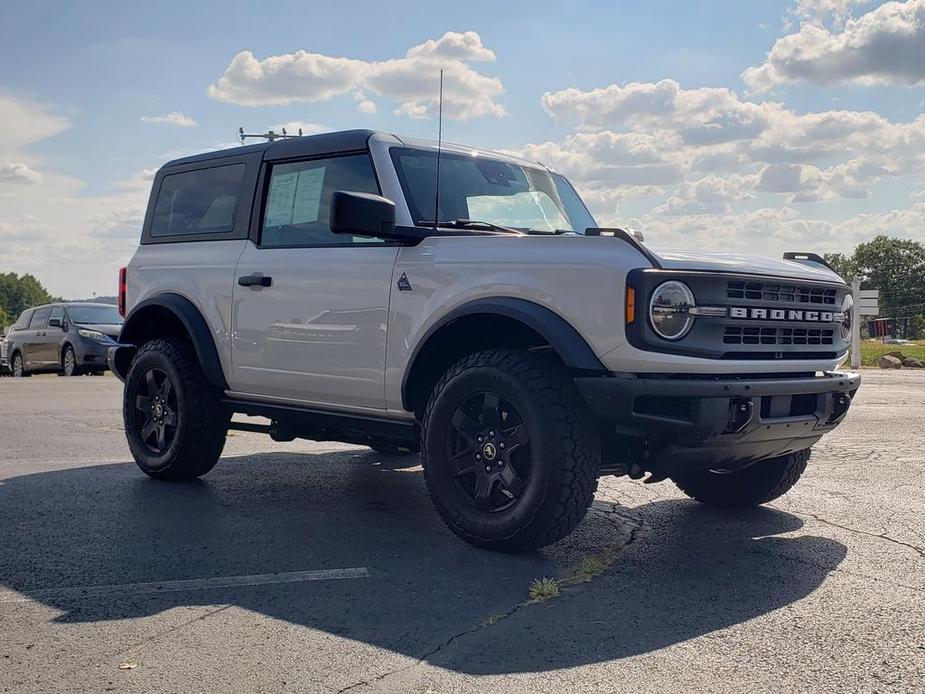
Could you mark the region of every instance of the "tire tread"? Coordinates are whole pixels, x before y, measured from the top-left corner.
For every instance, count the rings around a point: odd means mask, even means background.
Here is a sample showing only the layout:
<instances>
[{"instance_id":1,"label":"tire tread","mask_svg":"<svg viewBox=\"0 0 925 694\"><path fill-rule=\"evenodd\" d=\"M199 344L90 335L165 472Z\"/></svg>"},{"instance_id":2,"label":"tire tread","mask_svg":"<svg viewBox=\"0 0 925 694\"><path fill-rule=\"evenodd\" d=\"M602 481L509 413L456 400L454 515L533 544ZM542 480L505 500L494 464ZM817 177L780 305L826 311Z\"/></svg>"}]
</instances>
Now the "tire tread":
<instances>
[{"instance_id":1,"label":"tire tread","mask_svg":"<svg viewBox=\"0 0 925 694\"><path fill-rule=\"evenodd\" d=\"M163 338L149 341L139 349L134 359L132 367L146 354L156 353L173 365L178 372L181 383L174 386L183 388L184 394L186 422L182 431L183 437L171 461L165 467L151 468L146 466L134 450L135 458L140 468L151 477L168 480L187 480L199 477L210 471L220 458L226 439L229 415L221 409L219 393L208 383L190 344L185 340L178 338ZM123 403L123 416L126 428L133 426L134 406L126 396Z\"/></svg>"},{"instance_id":2,"label":"tire tread","mask_svg":"<svg viewBox=\"0 0 925 694\"><path fill-rule=\"evenodd\" d=\"M790 454L755 463L740 472L720 475L707 471L700 473L672 478L676 486L686 495L702 503L725 508L744 508L765 504L778 498L790 490L798 481L806 469L811 453L810 448Z\"/></svg>"},{"instance_id":3,"label":"tire tread","mask_svg":"<svg viewBox=\"0 0 925 694\"><path fill-rule=\"evenodd\" d=\"M562 482L554 508L542 518L533 517L526 530L518 531L506 538L485 539L467 532L459 526L442 505L434 499L439 514L452 531L467 542L480 546L513 551L521 551L548 545L564 537L580 523L592 502L597 488L600 451L596 433L588 426L589 418L579 416L586 408L560 363L546 355L510 349L494 349L474 353L462 358L446 371L434 387L423 417L426 426L440 394L450 381L470 369L489 367L507 372L529 387L548 419L543 424L551 429L553 437L561 442L564 454L561 458ZM426 451L423 439L426 431L423 427L421 451ZM426 455L424 461L425 477L428 470Z\"/></svg>"}]
</instances>

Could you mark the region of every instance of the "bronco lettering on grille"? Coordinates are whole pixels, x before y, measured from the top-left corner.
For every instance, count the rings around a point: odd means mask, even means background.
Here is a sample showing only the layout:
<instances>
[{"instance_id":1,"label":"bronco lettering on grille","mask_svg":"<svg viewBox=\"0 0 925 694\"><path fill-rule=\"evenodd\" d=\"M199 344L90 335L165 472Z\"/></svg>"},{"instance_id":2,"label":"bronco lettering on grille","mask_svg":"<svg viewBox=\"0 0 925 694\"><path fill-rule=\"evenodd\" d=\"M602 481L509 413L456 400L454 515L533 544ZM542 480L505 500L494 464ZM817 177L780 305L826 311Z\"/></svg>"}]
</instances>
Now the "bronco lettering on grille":
<instances>
[{"instance_id":1,"label":"bronco lettering on grille","mask_svg":"<svg viewBox=\"0 0 925 694\"><path fill-rule=\"evenodd\" d=\"M737 307L729 307L729 314L730 318L747 319L773 320L806 322L838 322L843 320L842 314L828 311L773 309Z\"/></svg>"}]
</instances>

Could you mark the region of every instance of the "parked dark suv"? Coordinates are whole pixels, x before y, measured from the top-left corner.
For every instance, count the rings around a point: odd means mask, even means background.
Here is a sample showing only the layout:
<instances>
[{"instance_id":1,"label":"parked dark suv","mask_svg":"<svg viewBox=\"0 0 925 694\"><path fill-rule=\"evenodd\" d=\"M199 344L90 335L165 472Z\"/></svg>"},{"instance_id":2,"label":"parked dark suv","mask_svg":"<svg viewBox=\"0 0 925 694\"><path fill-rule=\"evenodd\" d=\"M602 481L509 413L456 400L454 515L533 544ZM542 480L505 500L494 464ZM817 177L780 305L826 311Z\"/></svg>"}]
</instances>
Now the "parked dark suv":
<instances>
[{"instance_id":1,"label":"parked dark suv","mask_svg":"<svg viewBox=\"0 0 925 694\"><path fill-rule=\"evenodd\" d=\"M122 326L122 319L115 305L76 302L47 305L28 309L21 314L6 335L4 359L14 376L24 376L39 372L58 372L69 377L86 373L101 373L107 369L107 349L115 344Z\"/></svg>"}]
</instances>

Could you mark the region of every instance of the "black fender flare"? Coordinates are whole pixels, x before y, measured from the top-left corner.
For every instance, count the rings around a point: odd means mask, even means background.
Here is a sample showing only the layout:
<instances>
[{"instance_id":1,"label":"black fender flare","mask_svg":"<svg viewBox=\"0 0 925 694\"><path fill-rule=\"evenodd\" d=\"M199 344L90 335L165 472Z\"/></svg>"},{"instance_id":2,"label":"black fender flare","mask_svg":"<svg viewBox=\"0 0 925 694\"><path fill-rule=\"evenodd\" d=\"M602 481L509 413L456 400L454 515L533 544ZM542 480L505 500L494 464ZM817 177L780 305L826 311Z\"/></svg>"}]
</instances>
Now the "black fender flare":
<instances>
[{"instance_id":1,"label":"black fender flare","mask_svg":"<svg viewBox=\"0 0 925 694\"><path fill-rule=\"evenodd\" d=\"M550 309L529 300L511 297L499 297L473 300L450 311L432 326L427 331L415 346L402 379L401 394L403 405L407 410L409 406L408 380L418 358L432 336L451 323L465 316L480 314L498 315L515 320L530 328L548 342L567 368L583 372L607 372L606 368L579 332L565 319Z\"/></svg>"},{"instance_id":2,"label":"black fender flare","mask_svg":"<svg viewBox=\"0 0 925 694\"><path fill-rule=\"evenodd\" d=\"M119 345L110 349L109 359L110 367L117 376L124 380L131 357L137 349L139 340L156 332L151 330L145 317L153 306L170 312L180 322L193 345L197 358L205 376L211 385L224 390L228 388L215 343L208 324L197 307L188 299L178 294L170 293L161 293L148 298L134 306L127 317L120 332Z\"/></svg>"}]
</instances>

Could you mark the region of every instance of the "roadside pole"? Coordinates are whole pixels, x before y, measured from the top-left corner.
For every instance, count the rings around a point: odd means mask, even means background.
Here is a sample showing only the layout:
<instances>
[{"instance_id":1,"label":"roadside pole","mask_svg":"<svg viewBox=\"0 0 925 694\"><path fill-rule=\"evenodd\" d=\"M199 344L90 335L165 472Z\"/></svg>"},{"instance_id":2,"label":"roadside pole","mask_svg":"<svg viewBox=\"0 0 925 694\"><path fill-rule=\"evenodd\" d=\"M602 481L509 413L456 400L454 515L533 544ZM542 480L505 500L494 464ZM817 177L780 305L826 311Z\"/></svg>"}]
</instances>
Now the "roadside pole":
<instances>
[{"instance_id":1,"label":"roadside pole","mask_svg":"<svg viewBox=\"0 0 925 694\"><path fill-rule=\"evenodd\" d=\"M860 350L860 307L858 306L854 311L852 318L851 325L852 338L851 345L851 368L856 369L860 368L861 363ZM855 278L852 282L852 292L855 302L858 303L860 296L860 280Z\"/></svg>"}]
</instances>

